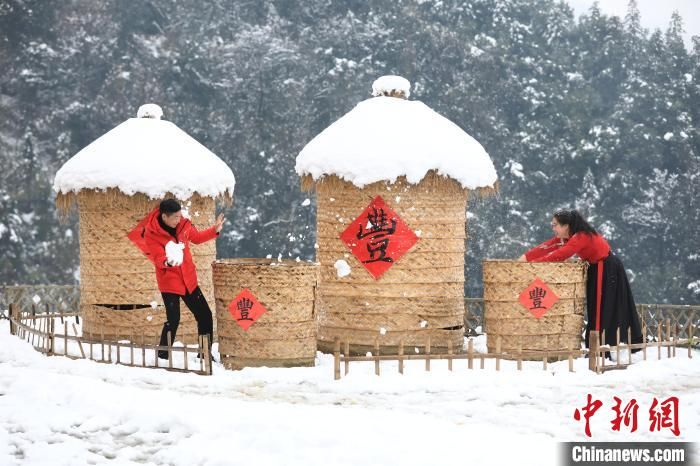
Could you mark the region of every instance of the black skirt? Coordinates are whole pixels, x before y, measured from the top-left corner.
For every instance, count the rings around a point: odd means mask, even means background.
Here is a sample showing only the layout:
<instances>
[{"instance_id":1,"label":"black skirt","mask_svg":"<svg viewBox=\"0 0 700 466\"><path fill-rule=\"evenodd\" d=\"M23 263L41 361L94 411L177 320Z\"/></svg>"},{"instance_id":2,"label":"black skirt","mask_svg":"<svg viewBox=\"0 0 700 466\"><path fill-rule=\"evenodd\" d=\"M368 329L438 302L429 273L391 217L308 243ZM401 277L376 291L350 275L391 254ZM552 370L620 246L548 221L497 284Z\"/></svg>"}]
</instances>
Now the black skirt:
<instances>
[{"instance_id":1,"label":"black skirt","mask_svg":"<svg viewBox=\"0 0 700 466\"><path fill-rule=\"evenodd\" d=\"M605 343L612 346L616 345L616 334L618 327L620 331L620 341L626 343L628 338L628 328L631 328L632 344L643 342L640 320L638 315L626 272L620 259L611 252L603 262L602 293L600 316L600 333L605 329ZM596 329L596 300L598 263L594 263L588 268L587 281L587 314L588 318L585 341L586 347L589 347L589 332Z\"/></svg>"}]
</instances>

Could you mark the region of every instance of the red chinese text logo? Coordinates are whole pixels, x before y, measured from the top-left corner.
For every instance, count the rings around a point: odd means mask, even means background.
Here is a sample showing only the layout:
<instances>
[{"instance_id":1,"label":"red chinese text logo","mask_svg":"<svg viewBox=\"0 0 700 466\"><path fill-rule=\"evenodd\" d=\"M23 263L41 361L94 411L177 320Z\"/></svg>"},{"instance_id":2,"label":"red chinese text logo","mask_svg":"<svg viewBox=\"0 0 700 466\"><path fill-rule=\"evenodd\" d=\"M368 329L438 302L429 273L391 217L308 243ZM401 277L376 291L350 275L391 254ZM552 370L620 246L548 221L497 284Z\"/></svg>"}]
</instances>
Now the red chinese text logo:
<instances>
[{"instance_id":1,"label":"red chinese text logo","mask_svg":"<svg viewBox=\"0 0 700 466\"><path fill-rule=\"evenodd\" d=\"M660 431L667 428L676 436L680 436L679 421L679 398L672 396L661 402L655 397L649 410L649 432ZM615 415L611 422L612 431L620 431L623 425L631 432L636 432L638 425L637 415L639 406L634 398L623 406L623 400L614 396L615 405L611 408ZM592 437L589 420L603 405L602 401L593 399L592 395L588 393L586 405L575 410L574 419L578 421L584 420L585 424L584 432L587 437Z\"/></svg>"},{"instance_id":2,"label":"red chinese text logo","mask_svg":"<svg viewBox=\"0 0 700 466\"><path fill-rule=\"evenodd\" d=\"M519 300L522 305L527 308L534 317L540 318L560 299L543 281L537 278L519 295Z\"/></svg>"},{"instance_id":3,"label":"red chinese text logo","mask_svg":"<svg viewBox=\"0 0 700 466\"><path fill-rule=\"evenodd\" d=\"M353 254L365 267L374 278L378 279L418 241L418 237L384 201L381 196L377 196L354 222L340 235L340 239L344 242Z\"/></svg>"},{"instance_id":4,"label":"red chinese text logo","mask_svg":"<svg viewBox=\"0 0 700 466\"><path fill-rule=\"evenodd\" d=\"M243 330L247 331L253 323L255 323L266 310L264 306L260 303L248 289L243 289L244 290L232 300L228 307L231 314L234 319Z\"/></svg>"}]
</instances>

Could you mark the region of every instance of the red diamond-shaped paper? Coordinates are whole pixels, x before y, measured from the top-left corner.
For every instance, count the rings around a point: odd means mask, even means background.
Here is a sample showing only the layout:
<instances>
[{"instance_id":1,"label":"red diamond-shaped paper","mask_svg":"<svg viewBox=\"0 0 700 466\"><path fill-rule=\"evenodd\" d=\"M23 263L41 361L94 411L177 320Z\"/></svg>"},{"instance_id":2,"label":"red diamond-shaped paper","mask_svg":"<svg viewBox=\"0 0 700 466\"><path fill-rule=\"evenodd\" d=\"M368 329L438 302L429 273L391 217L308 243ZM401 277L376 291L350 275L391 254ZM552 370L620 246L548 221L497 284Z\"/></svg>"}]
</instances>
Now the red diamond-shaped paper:
<instances>
[{"instance_id":1,"label":"red diamond-shaped paper","mask_svg":"<svg viewBox=\"0 0 700 466\"><path fill-rule=\"evenodd\" d=\"M228 307L231 314L234 319L243 330L247 331L253 323L255 323L266 310L264 306L260 303L250 291L246 288L241 291L231 302Z\"/></svg>"},{"instance_id":2,"label":"red diamond-shaped paper","mask_svg":"<svg viewBox=\"0 0 700 466\"><path fill-rule=\"evenodd\" d=\"M408 251L418 241L418 237L404 221L385 202L381 196L376 196L368 206L348 227L339 237L374 278L378 279Z\"/></svg>"},{"instance_id":3,"label":"red diamond-shaped paper","mask_svg":"<svg viewBox=\"0 0 700 466\"><path fill-rule=\"evenodd\" d=\"M534 317L541 318L558 300L559 298L541 279L537 278L519 295L519 300L522 305L527 308Z\"/></svg>"}]
</instances>

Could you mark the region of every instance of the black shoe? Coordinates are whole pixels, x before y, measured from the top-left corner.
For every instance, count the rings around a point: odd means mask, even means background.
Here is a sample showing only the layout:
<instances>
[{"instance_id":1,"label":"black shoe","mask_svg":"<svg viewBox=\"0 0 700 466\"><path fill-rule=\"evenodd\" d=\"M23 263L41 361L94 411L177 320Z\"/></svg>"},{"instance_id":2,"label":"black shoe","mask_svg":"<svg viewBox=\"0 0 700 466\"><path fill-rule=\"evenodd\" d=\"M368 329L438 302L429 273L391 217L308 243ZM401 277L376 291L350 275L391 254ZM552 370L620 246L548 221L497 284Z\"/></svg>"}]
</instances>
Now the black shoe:
<instances>
[{"instance_id":1,"label":"black shoe","mask_svg":"<svg viewBox=\"0 0 700 466\"><path fill-rule=\"evenodd\" d=\"M157 353L157 357L160 359L167 360L169 359L168 351L166 350L159 350Z\"/></svg>"},{"instance_id":2,"label":"black shoe","mask_svg":"<svg viewBox=\"0 0 700 466\"><path fill-rule=\"evenodd\" d=\"M212 362L216 362L216 361L212 353L210 352L209 354L211 363ZM197 353L197 358L202 359L203 359L203 357L202 353Z\"/></svg>"}]
</instances>

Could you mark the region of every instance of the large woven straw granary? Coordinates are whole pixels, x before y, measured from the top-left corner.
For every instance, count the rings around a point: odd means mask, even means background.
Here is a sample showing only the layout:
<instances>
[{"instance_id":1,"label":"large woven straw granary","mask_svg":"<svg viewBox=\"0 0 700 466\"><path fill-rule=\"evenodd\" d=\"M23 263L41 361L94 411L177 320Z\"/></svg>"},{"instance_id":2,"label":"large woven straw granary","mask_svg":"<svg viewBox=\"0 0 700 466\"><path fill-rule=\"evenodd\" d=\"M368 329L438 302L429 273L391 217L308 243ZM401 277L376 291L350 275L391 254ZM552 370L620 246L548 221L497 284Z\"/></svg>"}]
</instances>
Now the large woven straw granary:
<instances>
[{"instance_id":1,"label":"large woven straw granary","mask_svg":"<svg viewBox=\"0 0 700 466\"><path fill-rule=\"evenodd\" d=\"M97 139L66 162L56 174L54 184L58 209L64 214L77 203L80 228L80 308L84 323L83 332L97 338L111 339L145 335L148 340L157 340L166 317L161 296L156 283L154 266L127 236L136 226L163 198L170 197L180 201L197 228L206 228L214 222L216 200L231 204L235 180L232 171L222 160L171 122L163 120L161 107L149 104L141 107L136 118L129 119ZM213 302L212 263L216 257L216 246L214 241L190 246L201 289L209 302ZM179 338L186 342L196 342L197 329L191 313L182 311Z\"/></svg>"},{"instance_id":2,"label":"large woven straw granary","mask_svg":"<svg viewBox=\"0 0 700 466\"><path fill-rule=\"evenodd\" d=\"M460 128L419 101L408 100L411 88L407 80L394 76L386 76L373 83L373 97L362 102L307 144L297 158L296 169L302 180L302 188L316 191L318 260L321 269L317 304L319 316L319 349L329 351L337 339L349 342L352 353L371 351L377 344L388 350L400 344L413 346L420 351L430 335L432 347L444 348L450 344L457 350L463 346L464 278L467 200L469 193L486 194L496 189L497 177L492 161L482 146Z\"/></svg>"}]
</instances>

